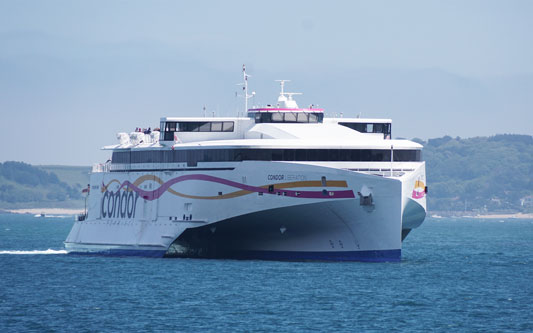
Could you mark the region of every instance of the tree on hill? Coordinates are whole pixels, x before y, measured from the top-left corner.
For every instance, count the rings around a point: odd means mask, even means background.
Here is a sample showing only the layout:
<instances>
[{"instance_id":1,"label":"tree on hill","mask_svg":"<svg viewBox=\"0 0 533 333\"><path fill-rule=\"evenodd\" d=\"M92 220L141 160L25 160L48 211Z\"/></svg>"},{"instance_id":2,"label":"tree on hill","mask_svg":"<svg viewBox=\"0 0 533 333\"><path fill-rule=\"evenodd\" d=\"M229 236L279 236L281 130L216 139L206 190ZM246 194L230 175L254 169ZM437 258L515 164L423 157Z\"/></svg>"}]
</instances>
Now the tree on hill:
<instances>
[{"instance_id":1,"label":"tree on hill","mask_svg":"<svg viewBox=\"0 0 533 333\"><path fill-rule=\"evenodd\" d=\"M433 139L421 143L425 146L423 155L426 162L427 180L430 191L429 197L429 210L465 210L465 204L468 211L473 209L482 210L524 210L529 208L522 206L524 198L533 194L533 137L526 135L514 135L507 134L488 137L479 137L466 139L446 137Z\"/></svg>"},{"instance_id":2,"label":"tree on hill","mask_svg":"<svg viewBox=\"0 0 533 333\"><path fill-rule=\"evenodd\" d=\"M80 199L81 195L79 190L60 181L56 174L51 172L47 172L31 165L21 162L15 162L9 161L0 164L0 202L13 203L44 202L54 202Z\"/></svg>"}]
</instances>

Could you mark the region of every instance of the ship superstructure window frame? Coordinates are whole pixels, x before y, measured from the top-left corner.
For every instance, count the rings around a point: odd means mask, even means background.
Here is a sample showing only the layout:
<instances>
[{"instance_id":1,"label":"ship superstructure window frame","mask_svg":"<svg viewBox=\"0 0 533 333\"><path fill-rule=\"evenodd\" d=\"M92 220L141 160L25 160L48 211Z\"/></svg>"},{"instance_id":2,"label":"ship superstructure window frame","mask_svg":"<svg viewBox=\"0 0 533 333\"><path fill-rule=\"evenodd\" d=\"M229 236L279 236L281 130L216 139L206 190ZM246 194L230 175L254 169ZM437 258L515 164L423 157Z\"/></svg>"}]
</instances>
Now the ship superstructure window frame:
<instances>
[{"instance_id":1,"label":"ship superstructure window frame","mask_svg":"<svg viewBox=\"0 0 533 333\"><path fill-rule=\"evenodd\" d=\"M384 136L384 138L391 138L391 123L369 122L339 122L338 124L349 128L357 131L361 133L382 133Z\"/></svg>"},{"instance_id":2,"label":"ship superstructure window frame","mask_svg":"<svg viewBox=\"0 0 533 333\"><path fill-rule=\"evenodd\" d=\"M166 121L161 123L161 128L162 130L160 139L163 141L174 141L174 133L179 132L179 133L188 132L234 132L235 128L235 121Z\"/></svg>"},{"instance_id":3,"label":"ship superstructure window frame","mask_svg":"<svg viewBox=\"0 0 533 333\"><path fill-rule=\"evenodd\" d=\"M176 122L175 131L178 132L234 132L234 121L193 121L195 122L187 121ZM171 123L175 122L167 122L167 124Z\"/></svg>"},{"instance_id":4,"label":"ship superstructure window frame","mask_svg":"<svg viewBox=\"0 0 533 333\"><path fill-rule=\"evenodd\" d=\"M391 162L391 149L285 149L277 148L273 149L233 148L213 149L186 149L164 150L118 150L113 152L112 164L163 163L186 163L190 166L195 166L199 162L229 162L252 161L281 161L334 162ZM421 149L394 149L393 154L393 162L421 162Z\"/></svg>"},{"instance_id":5,"label":"ship superstructure window frame","mask_svg":"<svg viewBox=\"0 0 533 333\"><path fill-rule=\"evenodd\" d=\"M249 113L250 117L255 119L255 123L323 123L324 114L320 112L294 112L286 111L282 112L278 111L279 112L261 112Z\"/></svg>"}]
</instances>

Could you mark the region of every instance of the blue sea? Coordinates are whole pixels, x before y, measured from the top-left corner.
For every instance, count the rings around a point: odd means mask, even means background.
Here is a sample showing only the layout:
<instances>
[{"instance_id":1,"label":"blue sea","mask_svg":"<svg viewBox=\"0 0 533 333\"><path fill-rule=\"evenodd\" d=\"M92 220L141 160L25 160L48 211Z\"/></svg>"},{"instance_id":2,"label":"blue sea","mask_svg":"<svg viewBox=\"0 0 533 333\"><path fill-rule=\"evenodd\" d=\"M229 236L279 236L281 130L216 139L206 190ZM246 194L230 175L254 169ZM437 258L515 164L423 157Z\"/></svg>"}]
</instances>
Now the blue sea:
<instances>
[{"instance_id":1,"label":"blue sea","mask_svg":"<svg viewBox=\"0 0 533 333\"><path fill-rule=\"evenodd\" d=\"M405 241L401 263L358 263L290 262L73 256L65 254L62 244L73 223L73 218L39 218L21 215L0 215L0 332L51 331L83 332L87 331L274 332L436 331L497 332L533 331L533 220L427 219L421 227L410 234Z\"/></svg>"}]
</instances>

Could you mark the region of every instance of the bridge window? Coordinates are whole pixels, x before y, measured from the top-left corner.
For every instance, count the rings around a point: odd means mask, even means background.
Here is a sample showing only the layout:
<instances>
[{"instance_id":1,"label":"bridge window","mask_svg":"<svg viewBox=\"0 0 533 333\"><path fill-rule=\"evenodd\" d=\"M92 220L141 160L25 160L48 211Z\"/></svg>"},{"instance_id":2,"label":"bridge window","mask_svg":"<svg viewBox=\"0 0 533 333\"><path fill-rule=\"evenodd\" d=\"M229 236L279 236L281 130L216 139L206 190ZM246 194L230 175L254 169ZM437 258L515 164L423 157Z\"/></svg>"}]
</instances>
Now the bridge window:
<instances>
[{"instance_id":1,"label":"bridge window","mask_svg":"<svg viewBox=\"0 0 533 333\"><path fill-rule=\"evenodd\" d=\"M284 113L284 122L296 122L297 116L295 113L289 112L288 113Z\"/></svg>"},{"instance_id":2,"label":"bridge window","mask_svg":"<svg viewBox=\"0 0 533 333\"><path fill-rule=\"evenodd\" d=\"M318 123L323 121L323 113L317 113L295 112L258 112L249 115L254 118L256 123Z\"/></svg>"}]
</instances>

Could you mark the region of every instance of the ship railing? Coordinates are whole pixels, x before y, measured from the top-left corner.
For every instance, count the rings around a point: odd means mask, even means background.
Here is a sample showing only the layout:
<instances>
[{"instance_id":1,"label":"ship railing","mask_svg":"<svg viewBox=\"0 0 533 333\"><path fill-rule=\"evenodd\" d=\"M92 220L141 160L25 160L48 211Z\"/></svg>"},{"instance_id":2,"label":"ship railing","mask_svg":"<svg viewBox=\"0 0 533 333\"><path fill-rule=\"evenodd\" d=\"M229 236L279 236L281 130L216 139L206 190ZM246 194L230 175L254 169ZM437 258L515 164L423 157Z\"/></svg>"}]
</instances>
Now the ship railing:
<instances>
[{"instance_id":1,"label":"ship railing","mask_svg":"<svg viewBox=\"0 0 533 333\"><path fill-rule=\"evenodd\" d=\"M351 168L347 170L358 172L361 172L379 176L384 177L401 177L407 173L414 171L415 170L411 168L401 169L393 169L391 175L391 169L381 168Z\"/></svg>"},{"instance_id":2,"label":"ship railing","mask_svg":"<svg viewBox=\"0 0 533 333\"><path fill-rule=\"evenodd\" d=\"M107 162L105 163L97 163L93 164L92 171L94 173L110 172L110 167L111 163Z\"/></svg>"}]
</instances>

